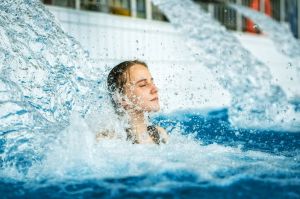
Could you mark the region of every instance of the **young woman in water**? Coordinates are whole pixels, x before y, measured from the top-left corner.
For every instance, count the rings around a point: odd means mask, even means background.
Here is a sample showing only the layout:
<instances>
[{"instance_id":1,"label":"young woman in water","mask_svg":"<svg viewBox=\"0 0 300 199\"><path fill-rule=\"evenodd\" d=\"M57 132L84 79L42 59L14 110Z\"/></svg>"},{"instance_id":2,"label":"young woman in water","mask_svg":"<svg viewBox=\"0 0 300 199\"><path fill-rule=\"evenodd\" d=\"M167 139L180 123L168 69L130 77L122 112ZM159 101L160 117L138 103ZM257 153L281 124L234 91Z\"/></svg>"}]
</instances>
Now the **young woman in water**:
<instances>
[{"instance_id":1,"label":"young woman in water","mask_svg":"<svg viewBox=\"0 0 300 199\"><path fill-rule=\"evenodd\" d=\"M150 125L148 118L148 113L153 112L157 112L160 108L158 94L158 90L156 86L146 63L136 60L132 61L124 61L113 68L110 72L107 79L107 84L110 97L116 113L122 118L127 118L129 127L126 130L128 140L135 144L156 143L154 144L166 143L168 136L164 129L158 126ZM102 138L103 134L98 134L98 138Z\"/></svg>"}]
</instances>

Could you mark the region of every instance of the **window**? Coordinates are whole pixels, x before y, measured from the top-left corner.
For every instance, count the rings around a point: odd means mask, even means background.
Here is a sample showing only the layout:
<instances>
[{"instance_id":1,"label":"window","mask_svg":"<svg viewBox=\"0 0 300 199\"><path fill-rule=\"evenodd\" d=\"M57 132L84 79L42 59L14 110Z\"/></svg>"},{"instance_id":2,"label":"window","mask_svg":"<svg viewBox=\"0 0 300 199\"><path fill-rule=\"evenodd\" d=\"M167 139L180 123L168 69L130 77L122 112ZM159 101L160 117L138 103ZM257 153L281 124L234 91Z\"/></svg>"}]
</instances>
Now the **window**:
<instances>
[{"instance_id":1,"label":"window","mask_svg":"<svg viewBox=\"0 0 300 199\"><path fill-rule=\"evenodd\" d=\"M130 8L130 0L109 0L109 3L110 13L120 15L129 16L131 15Z\"/></svg>"},{"instance_id":2,"label":"window","mask_svg":"<svg viewBox=\"0 0 300 199\"><path fill-rule=\"evenodd\" d=\"M75 8L75 1L77 0L42 0L42 2L46 4L59 6L66 7Z\"/></svg>"},{"instance_id":3,"label":"window","mask_svg":"<svg viewBox=\"0 0 300 199\"><path fill-rule=\"evenodd\" d=\"M146 5L145 0L136 0L137 10L137 17L140 18L146 18Z\"/></svg>"},{"instance_id":4,"label":"window","mask_svg":"<svg viewBox=\"0 0 300 199\"><path fill-rule=\"evenodd\" d=\"M108 13L109 12L109 8L108 1L106 0L81 0L81 9L85 10L89 10L96 11L104 12Z\"/></svg>"}]
</instances>

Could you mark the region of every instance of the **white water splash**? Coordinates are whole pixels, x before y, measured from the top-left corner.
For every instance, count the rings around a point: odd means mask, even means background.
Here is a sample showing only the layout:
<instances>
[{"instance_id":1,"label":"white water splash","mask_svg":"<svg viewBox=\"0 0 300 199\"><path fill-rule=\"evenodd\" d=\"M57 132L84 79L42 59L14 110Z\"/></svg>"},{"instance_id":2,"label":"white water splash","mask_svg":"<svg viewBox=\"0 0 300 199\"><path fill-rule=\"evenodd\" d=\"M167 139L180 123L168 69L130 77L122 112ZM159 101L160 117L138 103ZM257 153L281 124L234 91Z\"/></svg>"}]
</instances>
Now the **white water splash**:
<instances>
[{"instance_id":1,"label":"white water splash","mask_svg":"<svg viewBox=\"0 0 300 199\"><path fill-rule=\"evenodd\" d=\"M298 157L285 157L252 151L245 152L238 148L221 146L216 144L202 146L200 142L191 137L182 136L180 132L172 132L169 144L160 146L152 145L133 145L123 140L107 140L96 143L93 129L99 129L97 125L113 126L114 119L110 109L106 107L107 102L103 90L104 82L98 82L102 74L92 69L87 55L75 41L64 33L54 21L52 15L37 1L18 1L12 5L10 1L5 0L0 3L1 44L0 48L1 66L0 82L1 138L5 139L5 144L1 151L1 178L11 178L23 180L40 181L51 179L55 181L71 179L104 179L110 177L116 178L146 174L153 177L151 181L156 181L157 176L165 172L173 172L177 175L181 171L187 171L196 175L196 182L207 181L217 184L224 184L231 183L248 175L266 180L273 180L274 176L282 174L292 175L298 171L291 170L298 165ZM250 66L246 65L251 73L267 77L257 80L238 67L236 72L229 70L225 74L233 76L227 80L233 82L235 87L228 86L233 92L241 94L245 98L245 85L251 92L258 91L252 84L268 85L269 75L268 70L264 67L253 72ZM208 54L212 57L210 65L222 63L228 68L232 62L228 63L223 59L219 63L214 55ZM228 34L221 27L220 34L214 37L219 41ZM246 77L246 81L252 82L248 88L245 83L238 86L243 79L234 80L240 76ZM87 116L93 111L101 113L92 117L92 121L86 122ZM277 102L277 98L284 100L284 96L271 96L272 101L267 103ZM218 73L227 71L216 65L216 69ZM208 46L203 50L210 52L216 48ZM274 179L284 183L290 182L290 179ZM225 76L216 75L226 85ZM209 35L198 35L196 30L195 37L208 37ZM71 113L79 112L77 116L71 117ZM261 92L269 91L264 86ZM293 179L295 183L299 183L298 179ZM259 99L255 104L261 104ZM216 51L227 53L226 51Z\"/></svg>"},{"instance_id":2,"label":"white water splash","mask_svg":"<svg viewBox=\"0 0 300 199\"><path fill-rule=\"evenodd\" d=\"M0 4L0 116L0 132L2 145L1 158L2 167L15 168L24 172L32 165L40 160L62 130L69 125L70 114L75 111L84 116L88 114L92 105L94 109L101 109L106 115L107 97L104 87L103 71L94 69L89 58L88 53L84 51L80 44L62 30L52 15L42 4L39 0L17 0L13 3L9 0L2 0Z\"/></svg>"},{"instance_id":3,"label":"white water splash","mask_svg":"<svg viewBox=\"0 0 300 199\"><path fill-rule=\"evenodd\" d=\"M163 11L173 25L177 28L184 38L186 43L193 53L194 57L201 62L211 70L220 84L229 91L232 97L232 101L230 109L230 120L233 125L245 128L263 128L284 129L295 131L299 131L300 127L300 117L299 113L295 112L294 107L288 103L285 93L278 85L271 84L272 80L272 76L268 67L254 57L251 53L244 49L237 39L207 13L197 5L189 0L154 0L153 2Z\"/></svg>"},{"instance_id":4,"label":"white water splash","mask_svg":"<svg viewBox=\"0 0 300 199\"><path fill-rule=\"evenodd\" d=\"M180 176L182 172L194 175L194 182L206 182L217 185L227 185L237 181L243 178L263 179L265 181L276 181L277 183L288 184L292 183L299 184L300 182L296 177L300 169L290 170L297 167L300 156L286 157L255 151L244 151L239 148L222 146L217 144L203 146L201 141L197 140L192 136L185 136L181 135L180 129L174 129L170 137L168 144L158 146L156 145L133 145L123 139L117 140L103 139L97 142L94 140L95 136L83 119L78 116L73 117L71 125L66 129L58 140L46 154L46 158L40 163L30 168L26 178L33 181L37 181L45 179L54 179L57 181L77 179L93 179L104 180L110 178L120 179L121 178L137 176L148 176L149 183L153 183L159 179L160 183L172 183L172 179L167 179L163 180L165 172ZM277 178L278 175L284 175L295 176L295 178L283 179Z\"/></svg>"},{"instance_id":5,"label":"white water splash","mask_svg":"<svg viewBox=\"0 0 300 199\"><path fill-rule=\"evenodd\" d=\"M300 78L300 41L295 38L287 24L280 23L276 21L270 17L262 13L246 7L238 5L232 4L228 5L233 8L238 12L254 21L258 25L259 29L268 35L274 43L278 50L280 52L289 58L289 68L295 68L296 75ZM299 93L295 93L292 98L299 98ZM300 82L295 82L299 84Z\"/></svg>"}]
</instances>

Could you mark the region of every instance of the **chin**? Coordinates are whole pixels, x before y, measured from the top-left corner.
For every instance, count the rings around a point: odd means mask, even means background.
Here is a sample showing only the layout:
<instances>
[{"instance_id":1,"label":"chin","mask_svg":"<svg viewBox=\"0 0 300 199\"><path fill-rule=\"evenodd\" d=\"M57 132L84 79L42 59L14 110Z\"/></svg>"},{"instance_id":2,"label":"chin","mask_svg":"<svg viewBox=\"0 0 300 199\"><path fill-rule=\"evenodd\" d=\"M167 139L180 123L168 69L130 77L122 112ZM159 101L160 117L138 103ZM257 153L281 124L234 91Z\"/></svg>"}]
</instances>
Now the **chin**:
<instances>
[{"instance_id":1,"label":"chin","mask_svg":"<svg viewBox=\"0 0 300 199\"><path fill-rule=\"evenodd\" d=\"M149 112L157 112L161 109L159 108L155 108L157 109L153 109Z\"/></svg>"},{"instance_id":2,"label":"chin","mask_svg":"<svg viewBox=\"0 0 300 199\"><path fill-rule=\"evenodd\" d=\"M154 106L151 107L149 112L158 112L160 110L160 106L158 105Z\"/></svg>"},{"instance_id":3,"label":"chin","mask_svg":"<svg viewBox=\"0 0 300 199\"><path fill-rule=\"evenodd\" d=\"M158 112L160 110L160 106L158 105L154 105L156 106L150 105L152 106L145 107L144 110L146 112Z\"/></svg>"}]
</instances>

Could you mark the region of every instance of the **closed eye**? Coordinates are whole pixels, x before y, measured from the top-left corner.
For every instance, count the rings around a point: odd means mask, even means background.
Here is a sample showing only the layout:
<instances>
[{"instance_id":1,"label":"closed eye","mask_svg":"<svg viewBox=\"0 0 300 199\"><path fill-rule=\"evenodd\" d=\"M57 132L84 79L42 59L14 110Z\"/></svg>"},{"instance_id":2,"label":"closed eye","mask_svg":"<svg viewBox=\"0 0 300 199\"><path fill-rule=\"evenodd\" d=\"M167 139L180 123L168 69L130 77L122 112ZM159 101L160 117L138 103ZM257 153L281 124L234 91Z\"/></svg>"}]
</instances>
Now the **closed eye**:
<instances>
[{"instance_id":1,"label":"closed eye","mask_svg":"<svg viewBox=\"0 0 300 199\"><path fill-rule=\"evenodd\" d=\"M137 80L137 84L139 87L143 87L147 86L152 83L153 84L154 83L153 78L151 78L149 83L147 80L148 79L142 79L138 81Z\"/></svg>"}]
</instances>

